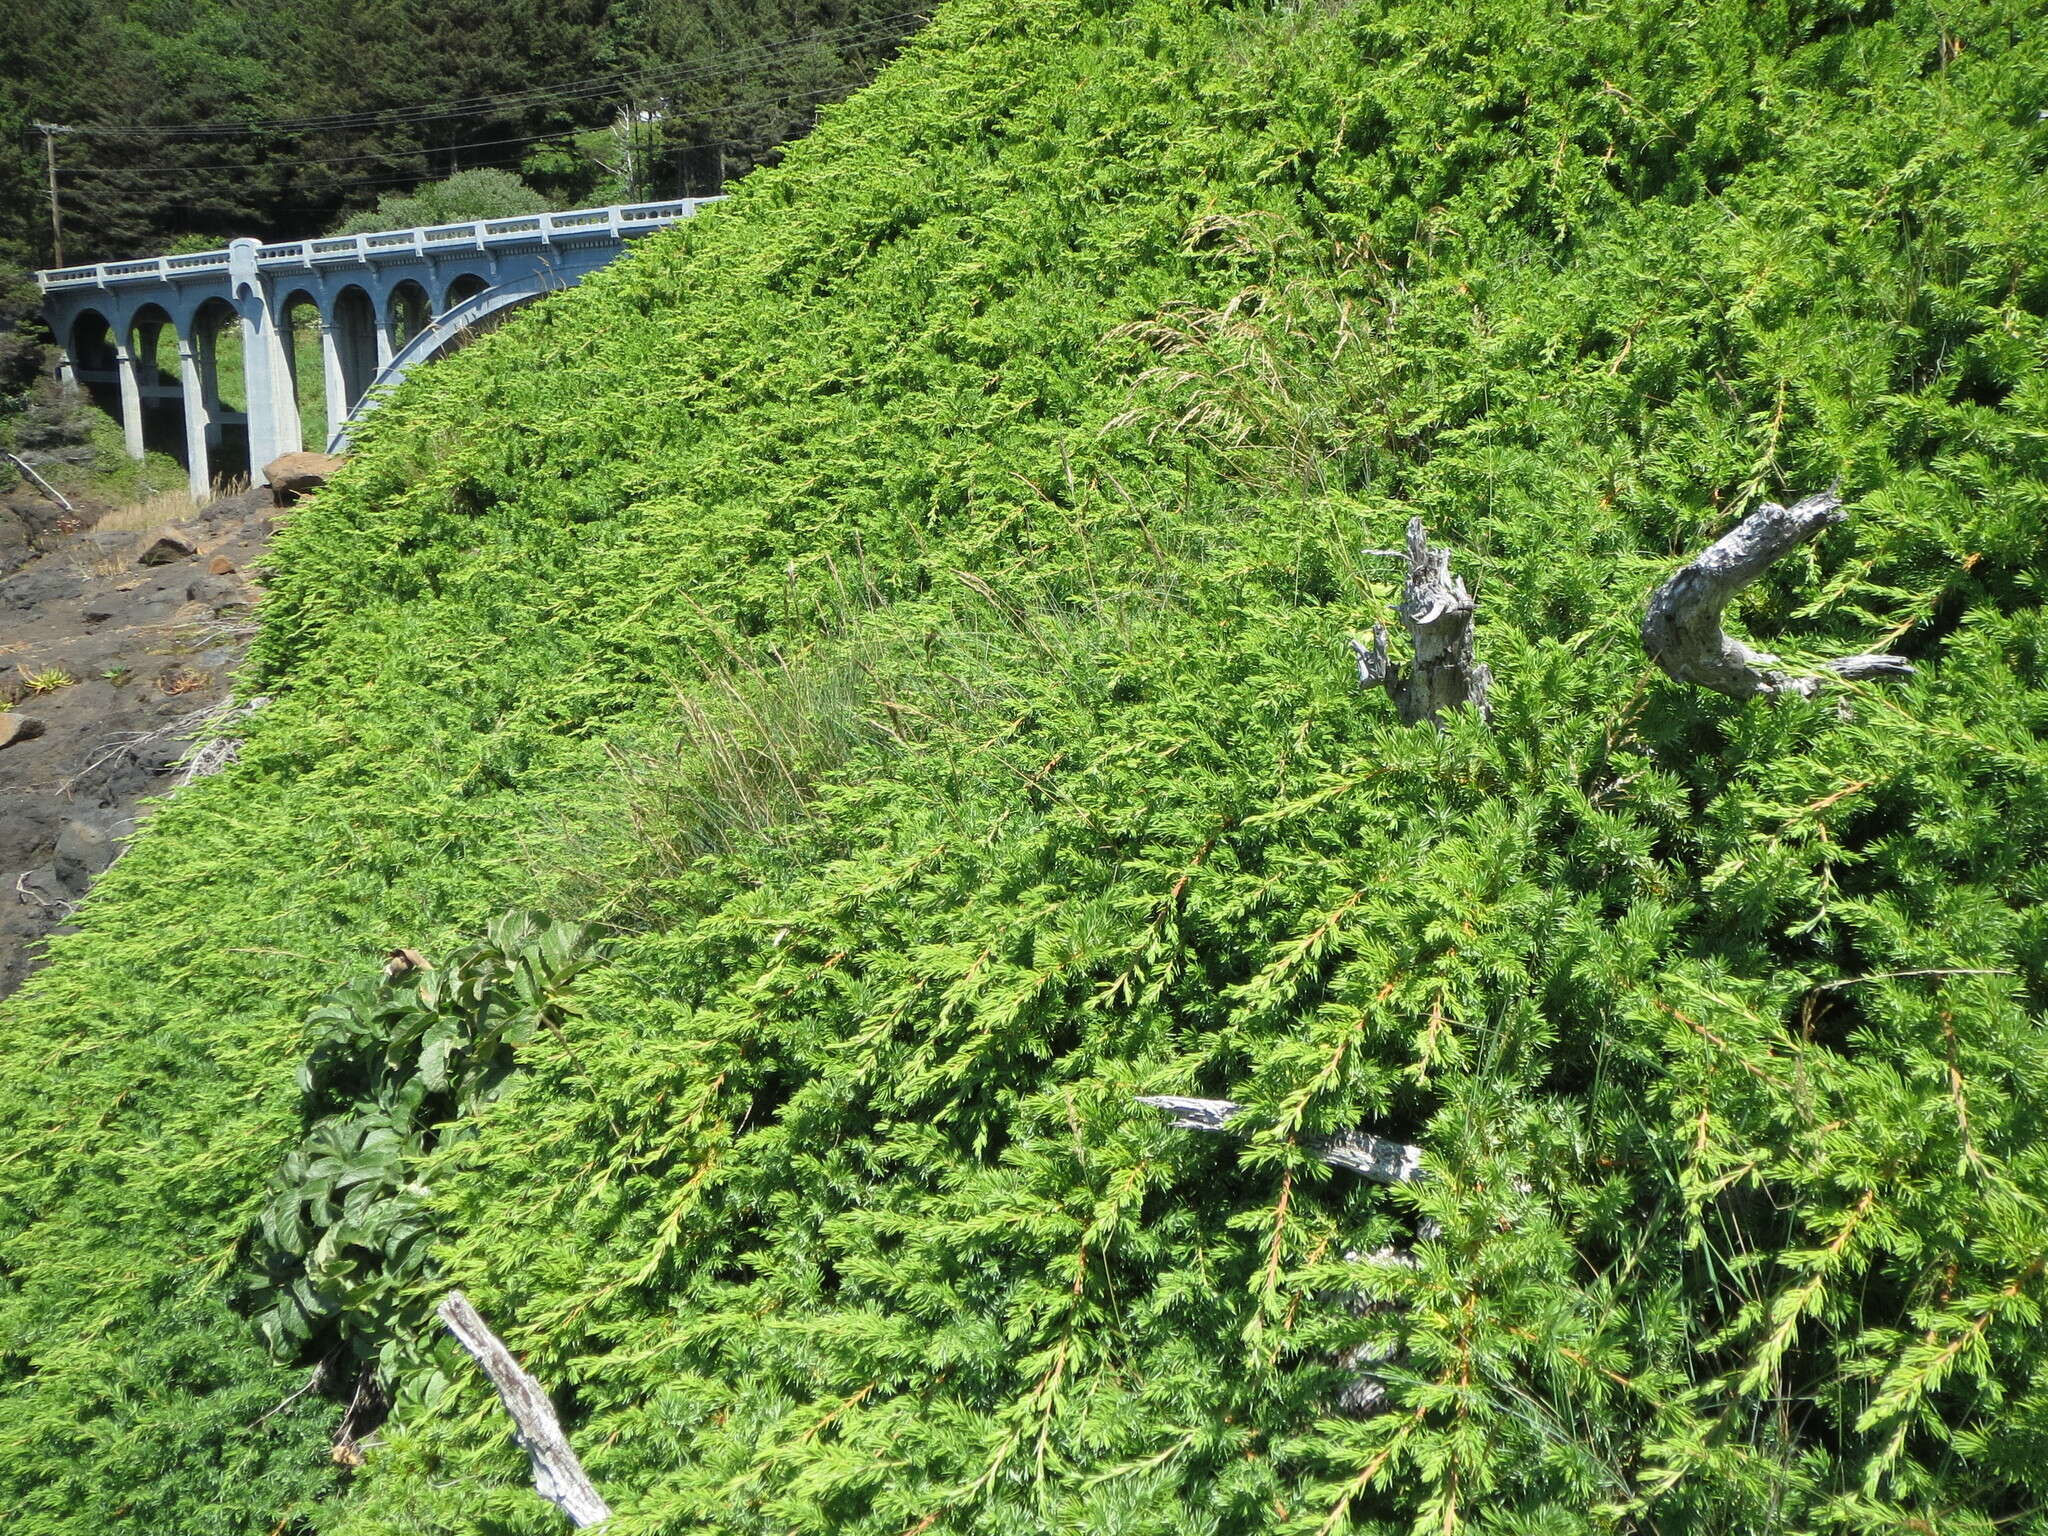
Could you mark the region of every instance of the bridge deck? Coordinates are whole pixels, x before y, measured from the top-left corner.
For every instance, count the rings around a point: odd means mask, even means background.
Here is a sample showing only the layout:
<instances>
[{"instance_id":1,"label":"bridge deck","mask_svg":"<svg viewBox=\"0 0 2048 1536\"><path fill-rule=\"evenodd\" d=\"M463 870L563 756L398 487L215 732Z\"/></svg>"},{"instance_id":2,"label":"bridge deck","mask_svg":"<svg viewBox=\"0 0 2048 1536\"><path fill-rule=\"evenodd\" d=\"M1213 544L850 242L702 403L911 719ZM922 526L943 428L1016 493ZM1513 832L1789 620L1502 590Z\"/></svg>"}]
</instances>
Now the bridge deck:
<instances>
[{"instance_id":1,"label":"bridge deck","mask_svg":"<svg viewBox=\"0 0 2048 1536\"><path fill-rule=\"evenodd\" d=\"M257 265L260 270L309 270L328 263L372 264L377 260L462 250L487 250L580 241L610 241L662 227L693 215L700 203L713 199L677 199L316 239L258 246ZM41 290L166 281L228 273L232 252L225 250L42 270L34 274Z\"/></svg>"}]
</instances>

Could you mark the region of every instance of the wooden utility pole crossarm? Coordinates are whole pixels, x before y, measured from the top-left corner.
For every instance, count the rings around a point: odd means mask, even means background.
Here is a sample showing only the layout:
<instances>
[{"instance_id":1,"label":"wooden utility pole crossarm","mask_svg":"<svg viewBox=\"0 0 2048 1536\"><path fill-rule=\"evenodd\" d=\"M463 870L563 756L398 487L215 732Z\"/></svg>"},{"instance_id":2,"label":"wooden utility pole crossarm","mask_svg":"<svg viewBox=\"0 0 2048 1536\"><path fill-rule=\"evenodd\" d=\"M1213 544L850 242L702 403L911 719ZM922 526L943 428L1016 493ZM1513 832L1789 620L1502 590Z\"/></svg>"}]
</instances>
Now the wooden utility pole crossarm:
<instances>
[{"instance_id":1,"label":"wooden utility pole crossarm","mask_svg":"<svg viewBox=\"0 0 2048 1536\"><path fill-rule=\"evenodd\" d=\"M441 1320L489 1376L515 1426L517 1440L529 1453L536 1493L562 1510L580 1530L610 1519L612 1512L589 1480L562 1430L545 1390L521 1366L460 1291L451 1291L438 1310Z\"/></svg>"}]
</instances>

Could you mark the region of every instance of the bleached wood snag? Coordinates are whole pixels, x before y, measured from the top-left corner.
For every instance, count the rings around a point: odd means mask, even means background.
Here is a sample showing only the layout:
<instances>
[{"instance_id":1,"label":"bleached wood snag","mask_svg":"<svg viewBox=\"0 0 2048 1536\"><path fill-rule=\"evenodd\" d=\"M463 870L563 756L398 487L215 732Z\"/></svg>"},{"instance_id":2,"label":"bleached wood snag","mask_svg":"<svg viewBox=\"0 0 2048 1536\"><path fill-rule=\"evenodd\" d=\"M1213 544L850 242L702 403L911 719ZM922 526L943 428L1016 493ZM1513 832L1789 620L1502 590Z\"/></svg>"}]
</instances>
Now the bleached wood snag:
<instances>
[{"instance_id":1,"label":"bleached wood snag","mask_svg":"<svg viewBox=\"0 0 2048 1536\"><path fill-rule=\"evenodd\" d=\"M1777 656L1755 650L1724 632L1721 619L1728 603L1775 562L1846 516L1833 489L1803 498L1790 507L1767 502L1656 589L1650 597L1639 633L1650 656L1671 678L1743 699L1789 694L1808 698L1833 681L1908 675L1915 669L1900 657L1865 653L1821 663L1825 676L1798 676L1779 669Z\"/></svg>"},{"instance_id":2,"label":"bleached wood snag","mask_svg":"<svg viewBox=\"0 0 2048 1536\"><path fill-rule=\"evenodd\" d=\"M535 1489L539 1496L561 1509L579 1530L610 1519L611 1511L590 1481L562 1431L546 1392L522 1367L461 1293L452 1290L437 1309L442 1322L489 1376L515 1426L516 1439L529 1453Z\"/></svg>"},{"instance_id":3,"label":"bleached wood snag","mask_svg":"<svg viewBox=\"0 0 2048 1536\"><path fill-rule=\"evenodd\" d=\"M1325 1162L1378 1183L1397 1184L1424 1181L1421 1148L1353 1129L1302 1139ZM1337 1393L1336 1407L1345 1413L1360 1417L1381 1411L1388 1399L1384 1369L1399 1362L1401 1352L1387 1344L1360 1344L1338 1353L1335 1363L1355 1373ZM1243 1107L1233 1101L1158 1095L1137 1097L1136 1102L1168 1112L1171 1127L1221 1133ZM1349 1263L1414 1270L1419 1264L1413 1253L1390 1245L1371 1254L1347 1253ZM1353 1293L1334 1299L1360 1317L1400 1305ZM1421 1234L1425 1239L1439 1235L1435 1222L1424 1222Z\"/></svg>"},{"instance_id":4,"label":"bleached wood snag","mask_svg":"<svg viewBox=\"0 0 2048 1536\"><path fill-rule=\"evenodd\" d=\"M1309 1136L1302 1139L1325 1163L1350 1171L1372 1181L1387 1184L1419 1182L1426 1176L1421 1163L1421 1148L1350 1129L1327 1136ZM1171 1128L1219 1132L1225 1130L1229 1120L1242 1111L1242 1106L1232 1101L1161 1095L1138 1097L1135 1102L1169 1112Z\"/></svg>"},{"instance_id":5,"label":"bleached wood snag","mask_svg":"<svg viewBox=\"0 0 2048 1536\"><path fill-rule=\"evenodd\" d=\"M1476 661L1473 627L1476 604L1461 578L1451 575L1449 551L1430 547L1421 518L1410 519L1406 532L1408 572L1396 617L1408 632L1414 654L1412 671L1390 661L1385 624L1375 624L1369 645L1354 637L1350 641L1356 657L1360 682L1367 687L1384 687L1404 724L1439 722L1442 712L1469 704L1483 719L1487 714L1491 671Z\"/></svg>"}]
</instances>

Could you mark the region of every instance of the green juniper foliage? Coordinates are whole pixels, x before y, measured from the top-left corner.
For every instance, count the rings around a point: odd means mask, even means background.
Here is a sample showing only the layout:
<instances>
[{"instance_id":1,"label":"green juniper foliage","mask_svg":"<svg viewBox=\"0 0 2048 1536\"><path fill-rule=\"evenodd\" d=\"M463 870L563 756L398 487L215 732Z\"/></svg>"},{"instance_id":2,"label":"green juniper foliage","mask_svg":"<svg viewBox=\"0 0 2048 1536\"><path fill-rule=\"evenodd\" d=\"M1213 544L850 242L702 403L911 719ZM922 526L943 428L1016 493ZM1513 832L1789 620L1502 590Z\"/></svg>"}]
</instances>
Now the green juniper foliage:
<instances>
[{"instance_id":1,"label":"green juniper foliage","mask_svg":"<svg viewBox=\"0 0 2048 1536\"><path fill-rule=\"evenodd\" d=\"M24 1533L556 1531L485 1383L428 1334L408 1340L453 1386L406 1399L347 1482L325 1453L339 1415L235 1313L274 1173L298 1142L307 1007L400 943L443 951L513 903L600 925L609 949L487 1104L417 1158L440 1284L461 1286L549 1387L620 1532L997 1533L2030 1531L2048 1505L2048 1066L2038 1023L2048 977L2048 635L2039 596L2048 422L2048 38L2020 0L1233 5L1177 0L953 0L897 64L737 197L403 386L367 425L355 463L281 532L256 669L268 694L237 765L165 805L0 1025L0 1514ZM1647 591L1750 508L1840 482L1852 516L1743 594L1730 623L1788 660L1890 648L1916 677L1751 706L1664 680L1634 637ZM1407 729L1356 683L1343 638L1385 615L1401 570L1381 554L1419 514L1474 590L1494 716ZM1350 1126L1422 1145L1432 1178L1392 1191L1325 1167L1307 1138ZM1242 1101L1235 1138L1175 1132L1132 1097L1173 1091ZM1380 1361L1381 1407L1338 1411L1360 1351Z\"/></svg>"}]
</instances>

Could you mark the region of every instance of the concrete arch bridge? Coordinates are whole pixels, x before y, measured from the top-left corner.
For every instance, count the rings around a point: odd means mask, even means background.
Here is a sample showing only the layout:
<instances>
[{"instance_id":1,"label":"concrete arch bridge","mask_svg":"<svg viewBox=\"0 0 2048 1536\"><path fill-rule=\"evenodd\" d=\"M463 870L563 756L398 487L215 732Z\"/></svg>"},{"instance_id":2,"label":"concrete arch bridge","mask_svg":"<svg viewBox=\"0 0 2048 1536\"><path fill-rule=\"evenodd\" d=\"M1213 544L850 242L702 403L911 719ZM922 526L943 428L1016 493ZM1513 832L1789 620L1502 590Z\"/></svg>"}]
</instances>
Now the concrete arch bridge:
<instances>
[{"instance_id":1,"label":"concrete arch bridge","mask_svg":"<svg viewBox=\"0 0 2048 1536\"><path fill-rule=\"evenodd\" d=\"M122 421L127 452L138 459L152 444L184 461L195 498L208 496L215 471L256 470L280 454L311 446L340 450L377 391L417 364L459 346L484 318L579 280L616 257L631 238L693 216L707 198L616 206L277 244L238 239L225 250L38 271L46 320L62 347L64 376Z\"/></svg>"}]
</instances>

